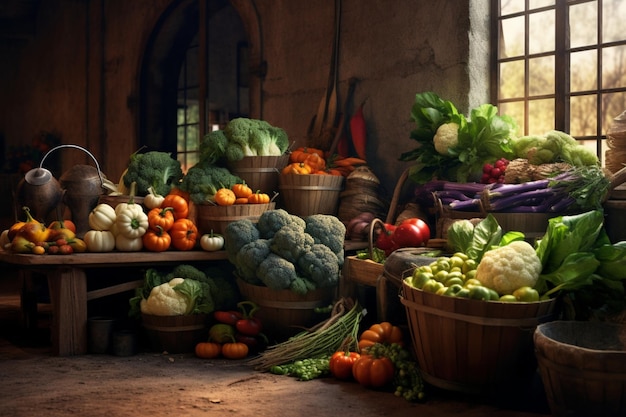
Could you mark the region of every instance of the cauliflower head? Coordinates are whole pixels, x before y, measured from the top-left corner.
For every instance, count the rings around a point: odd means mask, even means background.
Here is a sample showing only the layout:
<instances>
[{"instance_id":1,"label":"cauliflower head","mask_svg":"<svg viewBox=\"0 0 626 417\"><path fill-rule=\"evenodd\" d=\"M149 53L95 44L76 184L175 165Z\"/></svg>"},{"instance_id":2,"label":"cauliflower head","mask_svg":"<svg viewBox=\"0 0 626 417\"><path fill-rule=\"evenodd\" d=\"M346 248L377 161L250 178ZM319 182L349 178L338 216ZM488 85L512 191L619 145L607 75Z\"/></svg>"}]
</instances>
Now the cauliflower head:
<instances>
[{"instance_id":1,"label":"cauliflower head","mask_svg":"<svg viewBox=\"0 0 626 417\"><path fill-rule=\"evenodd\" d=\"M459 124L452 122L448 122L450 123L445 123L439 126L437 130L433 139L435 150L440 154L445 155L449 155L448 150L458 145L458 136Z\"/></svg>"},{"instance_id":2,"label":"cauliflower head","mask_svg":"<svg viewBox=\"0 0 626 417\"><path fill-rule=\"evenodd\" d=\"M142 313L160 316L169 316L182 315L186 314L189 307L188 298L181 293L174 290L174 286L184 283L184 278L174 278L168 282L153 287L148 298L141 300L140 308Z\"/></svg>"},{"instance_id":3,"label":"cauliflower head","mask_svg":"<svg viewBox=\"0 0 626 417\"><path fill-rule=\"evenodd\" d=\"M525 286L534 287L542 270L542 264L535 250L531 244L525 241L516 241L507 245L490 250L485 253L477 268L475 278L485 286L494 290L501 295L511 294L517 289Z\"/></svg>"}]
</instances>

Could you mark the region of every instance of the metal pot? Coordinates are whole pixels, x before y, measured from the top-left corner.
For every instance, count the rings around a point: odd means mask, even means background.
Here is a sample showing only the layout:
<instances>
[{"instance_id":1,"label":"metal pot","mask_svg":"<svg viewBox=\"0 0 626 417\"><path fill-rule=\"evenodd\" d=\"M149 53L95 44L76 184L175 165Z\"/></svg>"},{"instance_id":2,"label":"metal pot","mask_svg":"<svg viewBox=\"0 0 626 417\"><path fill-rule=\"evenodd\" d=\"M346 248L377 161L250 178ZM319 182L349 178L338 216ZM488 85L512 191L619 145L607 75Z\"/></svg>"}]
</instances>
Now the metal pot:
<instances>
[{"instance_id":1,"label":"metal pot","mask_svg":"<svg viewBox=\"0 0 626 417\"><path fill-rule=\"evenodd\" d=\"M39 167L29 170L19 182L16 189L16 199L21 207L25 206L29 208L33 217L40 221L47 221L52 211L56 209L61 200L63 195L63 191L60 184L50 171L42 167L44 160L53 149L43 157Z\"/></svg>"}]
</instances>

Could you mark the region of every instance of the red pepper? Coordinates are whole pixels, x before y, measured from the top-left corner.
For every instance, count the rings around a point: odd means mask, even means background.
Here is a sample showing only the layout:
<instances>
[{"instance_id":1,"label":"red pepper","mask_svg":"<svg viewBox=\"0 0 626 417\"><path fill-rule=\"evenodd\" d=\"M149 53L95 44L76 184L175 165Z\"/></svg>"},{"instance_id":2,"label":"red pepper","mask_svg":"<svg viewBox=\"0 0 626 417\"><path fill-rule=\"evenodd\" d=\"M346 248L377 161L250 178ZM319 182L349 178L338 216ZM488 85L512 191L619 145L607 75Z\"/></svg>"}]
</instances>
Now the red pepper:
<instances>
[{"instance_id":1,"label":"red pepper","mask_svg":"<svg viewBox=\"0 0 626 417\"><path fill-rule=\"evenodd\" d=\"M261 321L258 317L254 317L255 312L258 310L258 306L254 303L250 301L242 301L236 305L241 309L242 313L242 317L236 322L235 326L237 331L245 335L254 336L258 335L262 330L262 325ZM247 311L246 306L250 306L250 311Z\"/></svg>"},{"instance_id":2,"label":"red pepper","mask_svg":"<svg viewBox=\"0 0 626 417\"><path fill-rule=\"evenodd\" d=\"M214 311L214 317L218 322L230 325L235 326L238 320L239 320L244 316L240 312L236 311Z\"/></svg>"},{"instance_id":3,"label":"red pepper","mask_svg":"<svg viewBox=\"0 0 626 417\"><path fill-rule=\"evenodd\" d=\"M364 100L357 109L350 120L350 131L353 145L357 154L359 158L366 159L366 146L367 138L366 125L363 113Z\"/></svg>"}]
</instances>

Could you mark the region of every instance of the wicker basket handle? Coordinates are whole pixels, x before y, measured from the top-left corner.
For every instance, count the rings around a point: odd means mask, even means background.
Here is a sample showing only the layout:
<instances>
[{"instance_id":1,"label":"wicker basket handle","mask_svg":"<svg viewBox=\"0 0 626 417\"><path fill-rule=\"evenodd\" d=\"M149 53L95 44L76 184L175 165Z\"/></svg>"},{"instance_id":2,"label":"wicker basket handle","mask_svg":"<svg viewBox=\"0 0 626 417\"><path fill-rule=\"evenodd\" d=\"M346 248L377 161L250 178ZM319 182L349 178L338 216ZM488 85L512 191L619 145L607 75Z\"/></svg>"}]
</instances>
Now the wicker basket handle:
<instances>
[{"instance_id":1,"label":"wicker basket handle","mask_svg":"<svg viewBox=\"0 0 626 417\"><path fill-rule=\"evenodd\" d=\"M369 256L371 260L373 257L375 238L375 232L377 228L381 228L385 231L385 224L382 220L378 218L374 218L371 222L369 228L368 244Z\"/></svg>"}]
</instances>

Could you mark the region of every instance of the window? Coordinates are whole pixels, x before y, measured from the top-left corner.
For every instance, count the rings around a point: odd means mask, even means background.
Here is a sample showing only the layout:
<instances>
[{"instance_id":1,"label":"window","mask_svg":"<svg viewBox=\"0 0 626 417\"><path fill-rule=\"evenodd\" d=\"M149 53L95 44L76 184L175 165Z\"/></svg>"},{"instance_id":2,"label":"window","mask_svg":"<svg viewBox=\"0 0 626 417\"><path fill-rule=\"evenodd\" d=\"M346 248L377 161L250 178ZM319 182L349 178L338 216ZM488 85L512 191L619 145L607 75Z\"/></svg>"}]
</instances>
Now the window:
<instances>
[{"instance_id":1,"label":"window","mask_svg":"<svg viewBox=\"0 0 626 417\"><path fill-rule=\"evenodd\" d=\"M593 147L603 161L607 149L606 132L613 119L626 109L626 35L622 23L626 17L626 1L616 0L492 0L493 29L495 33L492 50L492 74L495 78L492 101L502 113L512 116L520 125L521 134L540 134L551 129L566 131L586 145Z\"/></svg>"}]
</instances>

